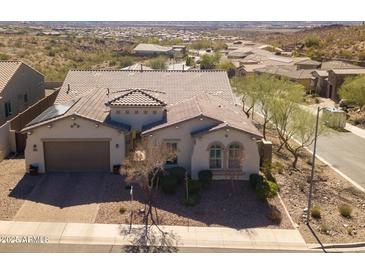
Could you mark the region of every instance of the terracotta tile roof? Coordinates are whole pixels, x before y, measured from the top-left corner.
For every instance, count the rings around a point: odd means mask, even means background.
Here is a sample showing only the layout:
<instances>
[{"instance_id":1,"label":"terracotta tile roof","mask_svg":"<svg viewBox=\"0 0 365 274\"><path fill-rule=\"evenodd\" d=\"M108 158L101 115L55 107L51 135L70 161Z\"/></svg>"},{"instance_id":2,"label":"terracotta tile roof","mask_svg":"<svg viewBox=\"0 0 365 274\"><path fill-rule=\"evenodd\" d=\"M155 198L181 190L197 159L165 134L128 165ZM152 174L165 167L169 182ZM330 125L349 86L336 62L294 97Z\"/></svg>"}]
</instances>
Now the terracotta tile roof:
<instances>
[{"instance_id":1,"label":"terracotta tile roof","mask_svg":"<svg viewBox=\"0 0 365 274\"><path fill-rule=\"evenodd\" d=\"M18 61L0 61L0 94L9 81L13 76L19 68L21 66L22 62Z\"/></svg>"},{"instance_id":2,"label":"terracotta tile roof","mask_svg":"<svg viewBox=\"0 0 365 274\"><path fill-rule=\"evenodd\" d=\"M312 76L313 69L301 69L297 70L295 66L265 66L267 67L253 69L255 72L272 74L273 75L278 75L286 77L293 79L309 79L313 78L313 74Z\"/></svg>"},{"instance_id":3,"label":"terracotta tile roof","mask_svg":"<svg viewBox=\"0 0 365 274\"><path fill-rule=\"evenodd\" d=\"M185 102L195 96L203 94L215 95L219 100L228 102L234 105L234 98L226 72L222 71L146 71L142 72L138 71L97 71L90 70L86 71L70 71L67 76L62 86L56 99L55 104L64 105L68 105L73 101L73 106L69 108L67 112L57 118L48 120L49 122L69 116L74 115L78 115L82 117L86 117L94 121L107 124L109 117L110 108L106 103L122 98L126 99L128 103L137 103L137 97L149 103L158 101L169 106L173 109L173 106L180 102ZM138 89L144 92L143 96L141 93L137 96L131 92ZM27 128L35 127L46 122L42 121ZM195 104L190 104L192 108Z\"/></svg>"},{"instance_id":4,"label":"terracotta tile roof","mask_svg":"<svg viewBox=\"0 0 365 274\"><path fill-rule=\"evenodd\" d=\"M132 90L117 97L106 103L106 105L117 106L164 106L167 104L166 103L158 99L149 93L149 92L153 93L153 91L138 89L132 89Z\"/></svg>"},{"instance_id":5,"label":"terracotta tile roof","mask_svg":"<svg viewBox=\"0 0 365 274\"><path fill-rule=\"evenodd\" d=\"M200 94L183 102L173 105L168 106L167 111L167 120L163 123L158 125L154 125L148 129L144 128L143 134L149 134L157 130L178 124L179 123L195 118L204 117L217 121L217 125L230 127L260 137L262 136L258 130L244 114L240 108L234 105L216 97L208 94Z\"/></svg>"},{"instance_id":6,"label":"terracotta tile roof","mask_svg":"<svg viewBox=\"0 0 365 274\"><path fill-rule=\"evenodd\" d=\"M199 70L179 71L155 70L148 71L108 70L71 70L67 75L61 88L55 103L63 103L82 97L92 90L99 89L105 91L108 89L113 93L129 89L146 89L158 91L154 96L168 104L180 102L201 93L206 93L215 95L225 100L234 103L234 98L228 77L225 71L212 70L210 71Z\"/></svg>"},{"instance_id":7,"label":"terracotta tile roof","mask_svg":"<svg viewBox=\"0 0 365 274\"><path fill-rule=\"evenodd\" d=\"M348 63L341 61L335 60L333 61L326 61L322 62L321 66L321 70L339 69L360 69L363 67L358 66Z\"/></svg>"}]
</instances>

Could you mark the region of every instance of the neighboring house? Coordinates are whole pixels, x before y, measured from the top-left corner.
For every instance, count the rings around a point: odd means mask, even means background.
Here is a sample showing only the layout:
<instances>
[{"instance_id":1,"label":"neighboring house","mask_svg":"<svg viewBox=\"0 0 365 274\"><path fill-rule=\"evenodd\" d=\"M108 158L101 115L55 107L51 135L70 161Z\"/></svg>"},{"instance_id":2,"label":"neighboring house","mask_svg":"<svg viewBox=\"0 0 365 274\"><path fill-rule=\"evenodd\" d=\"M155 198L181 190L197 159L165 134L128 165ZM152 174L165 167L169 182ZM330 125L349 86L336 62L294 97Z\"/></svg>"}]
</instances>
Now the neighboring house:
<instances>
[{"instance_id":1,"label":"neighboring house","mask_svg":"<svg viewBox=\"0 0 365 274\"><path fill-rule=\"evenodd\" d=\"M110 172L115 165L121 164L127 152L132 150L135 139L140 137L168 144L177 150L177 158L168 162L167 166L183 166L196 178L200 170L209 169L213 171L215 180L234 174L241 179L248 179L249 174L258 172L260 160L257 141L261 139L261 135L254 125L242 112L240 108L234 105L235 99L227 75L224 71L107 71L76 71L69 72L53 106L27 125L23 132L28 134L25 156L27 168L31 165L38 166L40 172L62 172L81 171Z\"/></svg>"},{"instance_id":2,"label":"neighboring house","mask_svg":"<svg viewBox=\"0 0 365 274\"><path fill-rule=\"evenodd\" d=\"M306 69L299 69L298 70L296 66L268 66L266 67L254 69L255 72L259 74L261 73L265 73L274 75L280 77L284 77L298 83L303 85L306 91L312 91L312 87L311 83L313 78L312 71L314 70Z\"/></svg>"},{"instance_id":3,"label":"neighboring house","mask_svg":"<svg viewBox=\"0 0 365 274\"><path fill-rule=\"evenodd\" d=\"M327 97L328 76L328 72L325 70L314 70L312 73L313 77L311 85L316 95L323 97Z\"/></svg>"},{"instance_id":4,"label":"neighboring house","mask_svg":"<svg viewBox=\"0 0 365 274\"><path fill-rule=\"evenodd\" d=\"M138 44L133 50L136 55L141 56L145 56L149 57L153 56L164 55L172 56L174 55L174 51L172 47L168 47L162 46L155 44Z\"/></svg>"},{"instance_id":5,"label":"neighboring house","mask_svg":"<svg viewBox=\"0 0 365 274\"><path fill-rule=\"evenodd\" d=\"M329 98L337 102L338 102L340 98L339 99L338 91L344 81L346 77L353 77L361 74L365 74L365 68L359 69L333 69L328 71L328 76L327 93L325 97Z\"/></svg>"},{"instance_id":6,"label":"neighboring house","mask_svg":"<svg viewBox=\"0 0 365 274\"><path fill-rule=\"evenodd\" d=\"M45 96L44 81L44 76L40 73L27 65L19 61L0 61L0 125L11 119L24 110Z\"/></svg>"},{"instance_id":7,"label":"neighboring house","mask_svg":"<svg viewBox=\"0 0 365 274\"><path fill-rule=\"evenodd\" d=\"M313 71L312 74L314 78L312 80L312 86L315 93L322 97L329 98L334 100L338 100L337 89L338 88L334 89L335 85L337 88L338 84L334 80L332 75L331 86L332 84L332 92L330 89L328 82L329 70L342 70L342 73L346 75L347 73L343 71L349 70L349 71L359 69L363 69L362 67L351 64L341 61L333 60L335 61L323 61L320 66L320 68Z\"/></svg>"}]
</instances>

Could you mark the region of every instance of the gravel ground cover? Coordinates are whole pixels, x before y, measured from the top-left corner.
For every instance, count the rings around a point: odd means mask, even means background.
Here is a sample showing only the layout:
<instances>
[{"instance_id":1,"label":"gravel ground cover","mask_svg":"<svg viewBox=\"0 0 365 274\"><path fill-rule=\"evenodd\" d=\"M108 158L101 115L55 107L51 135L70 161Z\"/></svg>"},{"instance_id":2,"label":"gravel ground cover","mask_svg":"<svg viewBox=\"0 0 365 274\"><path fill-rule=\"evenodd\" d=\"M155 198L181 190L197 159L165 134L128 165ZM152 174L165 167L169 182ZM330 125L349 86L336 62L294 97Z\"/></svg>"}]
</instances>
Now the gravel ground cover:
<instances>
[{"instance_id":1,"label":"gravel ground cover","mask_svg":"<svg viewBox=\"0 0 365 274\"><path fill-rule=\"evenodd\" d=\"M290 221L277 197L269 201L270 205L275 205L282 212L283 218L281 224L277 224L270 220L267 216L270 211L269 205L258 199L255 192L251 188L248 182L240 182L217 181L212 183L211 187L203 191L200 203L194 206L185 206L180 202L184 194L184 186L180 185L176 193L172 195L166 195L158 191L155 205L160 225L205 226L221 226L234 228L238 229L260 227L273 228L292 228ZM116 176L115 181L109 181L107 186L105 195L109 197L108 200L115 200L120 199L120 201L114 202L100 203L99 210L95 223L130 223L132 217L132 224L142 224L144 206L142 193L136 186L134 189L134 201L130 202L130 195L129 190L126 190L124 184L121 179Z\"/></svg>"},{"instance_id":2,"label":"gravel ground cover","mask_svg":"<svg viewBox=\"0 0 365 274\"><path fill-rule=\"evenodd\" d=\"M313 193L313 205L319 208L320 214L320 218L311 218L311 231L305 223L305 209L307 208L309 185L309 180L311 165L311 155L307 152L303 152L298 162L297 169L291 168L292 156L284 149L277 153L279 142L275 131L269 128L268 131L268 139L273 142L273 161L282 163L282 172L275 175L280 188L280 194L292 218L297 225L302 235L308 243L318 243L318 240L323 243L340 243L361 242L365 242L365 193L361 192L350 183L328 166L317 159L316 164L315 181ZM345 204L350 206L352 210L351 217L344 217L340 214L339 207Z\"/></svg>"},{"instance_id":3,"label":"gravel ground cover","mask_svg":"<svg viewBox=\"0 0 365 274\"><path fill-rule=\"evenodd\" d=\"M6 159L0 162L0 220L12 220L15 215L24 202L24 199L17 198L9 196L15 186L21 181L28 180L25 177L25 166L24 159ZM30 177L26 188L25 186L18 192L20 197L25 197L32 187L32 179Z\"/></svg>"}]
</instances>

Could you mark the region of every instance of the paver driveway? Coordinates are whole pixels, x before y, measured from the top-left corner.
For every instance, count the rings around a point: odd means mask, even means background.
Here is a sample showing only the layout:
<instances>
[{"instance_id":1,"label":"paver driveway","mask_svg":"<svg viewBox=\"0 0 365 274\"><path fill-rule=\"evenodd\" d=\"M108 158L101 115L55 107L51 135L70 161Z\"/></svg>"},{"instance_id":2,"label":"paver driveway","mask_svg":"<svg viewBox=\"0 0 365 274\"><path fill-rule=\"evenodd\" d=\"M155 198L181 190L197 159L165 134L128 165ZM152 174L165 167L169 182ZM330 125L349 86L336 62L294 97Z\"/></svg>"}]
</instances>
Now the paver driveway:
<instances>
[{"instance_id":1,"label":"paver driveway","mask_svg":"<svg viewBox=\"0 0 365 274\"><path fill-rule=\"evenodd\" d=\"M13 220L22 221L43 221L66 222L78 222L93 223L96 217L98 210L98 203L105 201L104 191L107 184L110 180L115 181L118 176L110 174L98 173L76 173L72 174L66 173L56 173L39 176L39 181L29 195L24 203L15 216Z\"/></svg>"}]
</instances>

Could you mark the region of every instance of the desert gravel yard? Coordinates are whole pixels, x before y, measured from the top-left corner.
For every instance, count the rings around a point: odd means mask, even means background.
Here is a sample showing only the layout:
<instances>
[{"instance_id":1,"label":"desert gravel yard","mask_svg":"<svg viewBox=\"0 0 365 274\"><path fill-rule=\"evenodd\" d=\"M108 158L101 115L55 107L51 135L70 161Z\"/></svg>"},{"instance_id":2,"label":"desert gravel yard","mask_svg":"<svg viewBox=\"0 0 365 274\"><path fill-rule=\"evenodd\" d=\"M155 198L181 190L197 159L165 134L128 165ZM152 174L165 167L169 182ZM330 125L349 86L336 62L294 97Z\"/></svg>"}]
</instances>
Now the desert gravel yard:
<instances>
[{"instance_id":1,"label":"desert gravel yard","mask_svg":"<svg viewBox=\"0 0 365 274\"><path fill-rule=\"evenodd\" d=\"M25 165L23 159L8 159L0 162L0 220L12 220L15 215L25 200L16 198L9 196L10 193L15 186L23 179L25 172ZM19 191L19 196L26 196L28 190L24 188L21 194Z\"/></svg>"},{"instance_id":2,"label":"desert gravel yard","mask_svg":"<svg viewBox=\"0 0 365 274\"><path fill-rule=\"evenodd\" d=\"M130 195L121 176L107 173L73 173L58 173L34 176L25 175L24 159L9 159L0 162L0 172L1 201L0 220L38 221L101 223L130 223L131 212L133 212L133 224L142 224L143 215L141 211L144 207L143 198L139 189L135 186L134 201L130 203ZM157 191L156 207L160 224L167 225L215 226L222 226L240 229L257 227L276 228L293 228L278 198L271 199L270 204L274 205L282 212L283 218L281 223L277 224L268 218L269 206L258 198L247 182L214 182L210 188L203 191L201 200L198 205L191 207L184 206L180 201L184 194L184 186L180 186L177 193L173 195L167 195Z\"/></svg>"},{"instance_id":3,"label":"desert gravel yard","mask_svg":"<svg viewBox=\"0 0 365 274\"><path fill-rule=\"evenodd\" d=\"M180 201L184 195L184 186L180 185L176 194L168 195L158 191L155 205L159 221L159 224L166 225L199 226L221 226L239 229L259 227L266 228L293 228L278 198L271 199L270 204L277 206L282 213L283 219L281 224L276 224L267 217L270 210L268 205L257 198L256 194L251 188L248 182L236 182L218 181L212 183L211 187L203 191L200 203L192 207L185 206ZM130 197L129 190L127 190L119 184L109 180L106 190L106 196L110 197L115 196L115 200L122 198L117 202L101 203L98 214L96 218L96 223L130 223L131 212L133 212L133 224L143 224L143 212L144 206L142 197L140 191L136 187L134 193L134 201L130 203Z\"/></svg>"}]
</instances>

